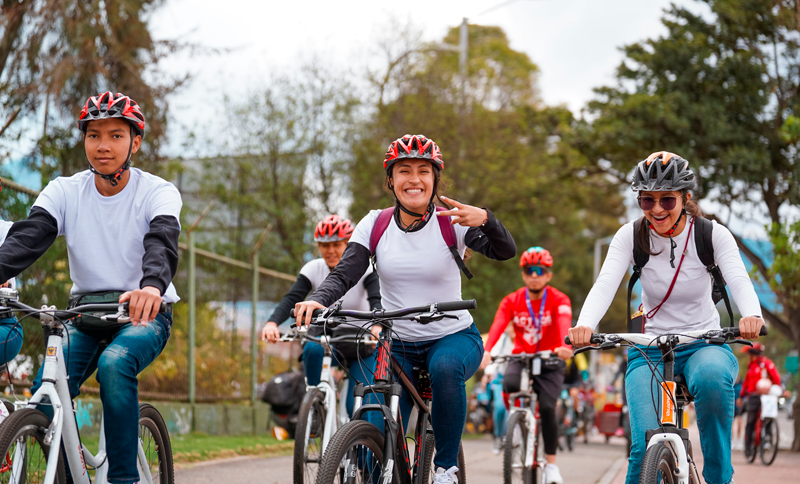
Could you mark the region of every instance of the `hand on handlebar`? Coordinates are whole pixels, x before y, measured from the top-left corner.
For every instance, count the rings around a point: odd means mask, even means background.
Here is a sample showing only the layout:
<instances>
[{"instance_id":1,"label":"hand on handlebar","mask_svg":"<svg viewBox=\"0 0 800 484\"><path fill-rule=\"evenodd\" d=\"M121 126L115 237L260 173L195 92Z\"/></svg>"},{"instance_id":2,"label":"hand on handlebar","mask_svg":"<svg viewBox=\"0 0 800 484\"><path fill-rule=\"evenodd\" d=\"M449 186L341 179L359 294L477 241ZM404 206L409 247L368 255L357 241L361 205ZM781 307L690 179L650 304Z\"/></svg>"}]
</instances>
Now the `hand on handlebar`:
<instances>
[{"instance_id":1,"label":"hand on handlebar","mask_svg":"<svg viewBox=\"0 0 800 484\"><path fill-rule=\"evenodd\" d=\"M748 340L754 340L758 338L761 329L764 325L763 319L751 316L742 318L739 323L739 326L741 338Z\"/></svg>"},{"instance_id":2,"label":"hand on handlebar","mask_svg":"<svg viewBox=\"0 0 800 484\"><path fill-rule=\"evenodd\" d=\"M266 341L270 343L276 343L280 339L281 335L278 329L278 324L273 321L268 321L262 330L262 333L261 337L262 341Z\"/></svg>"},{"instance_id":3,"label":"hand on handlebar","mask_svg":"<svg viewBox=\"0 0 800 484\"><path fill-rule=\"evenodd\" d=\"M298 327L302 325L308 327L313 318L313 311L317 309L325 309L325 306L313 300L309 300L295 304L295 314Z\"/></svg>"},{"instance_id":4,"label":"hand on handlebar","mask_svg":"<svg viewBox=\"0 0 800 484\"><path fill-rule=\"evenodd\" d=\"M573 357L573 350L567 347L563 346L555 349L554 352L559 358L565 361Z\"/></svg>"},{"instance_id":5,"label":"hand on handlebar","mask_svg":"<svg viewBox=\"0 0 800 484\"><path fill-rule=\"evenodd\" d=\"M162 301L161 293L159 289L152 286L146 286L144 288L126 292L121 295L119 299L119 303L129 302L129 313L132 323L135 327L141 323L144 327L149 322L155 319L159 312L161 307Z\"/></svg>"},{"instance_id":6,"label":"hand on handlebar","mask_svg":"<svg viewBox=\"0 0 800 484\"><path fill-rule=\"evenodd\" d=\"M577 326L569 329L568 334L570 344L576 349L591 345L591 337L594 332L592 329L586 326ZM591 346L597 346L596 344Z\"/></svg>"}]
</instances>

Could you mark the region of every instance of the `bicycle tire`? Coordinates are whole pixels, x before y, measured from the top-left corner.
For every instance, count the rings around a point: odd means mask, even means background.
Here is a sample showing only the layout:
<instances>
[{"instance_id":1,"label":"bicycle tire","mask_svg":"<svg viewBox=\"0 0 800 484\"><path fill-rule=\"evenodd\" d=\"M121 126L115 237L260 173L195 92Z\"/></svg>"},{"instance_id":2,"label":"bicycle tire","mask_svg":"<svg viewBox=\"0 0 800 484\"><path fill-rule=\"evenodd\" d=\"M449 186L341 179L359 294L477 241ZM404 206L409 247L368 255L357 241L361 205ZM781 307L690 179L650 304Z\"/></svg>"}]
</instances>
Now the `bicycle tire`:
<instances>
[{"instance_id":1,"label":"bicycle tire","mask_svg":"<svg viewBox=\"0 0 800 484\"><path fill-rule=\"evenodd\" d=\"M431 430L426 435L426 449L421 472L426 477L425 483L432 483L435 470L433 464L433 460L435 453L435 437ZM456 475L458 480L458 484L466 484L466 469L465 458L462 444L460 443L457 463L458 471Z\"/></svg>"},{"instance_id":2,"label":"bicycle tire","mask_svg":"<svg viewBox=\"0 0 800 484\"><path fill-rule=\"evenodd\" d=\"M509 417L506 427L506 432L504 444L503 471L503 480L504 484L534 484L534 470L524 468L524 458L526 450L528 430L525 420L525 412L515 412ZM519 428L519 440L517 445L514 444L515 428Z\"/></svg>"},{"instance_id":3,"label":"bicycle tire","mask_svg":"<svg viewBox=\"0 0 800 484\"><path fill-rule=\"evenodd\" d=\"M347 482L355 484L372 482L371 476L358 466L358 460L354 461L352 452L358 452L353 448L358 446L369 450L377 461L377 465L372 468L376 470L383 470L386 462L383 453L384 437L380 430L371 423L361 420L354 420L342 426L334 435L330 442L320 463L316 481L316 484L340 484L344 482L344 472L350 472L357 479ZM393 468L393 482L401 482L397 473L397 466ZM344 460L345 466L341 467Z\"/></svg>"},{"instance_id":4,"label":"bicycle tire","mask_svg":"<svg viewBox=\"0 0 800 484\"><path fill-rule=\"evenodd\" d=\"M752 440L748 443L746 438L745 441L745 445L744 454L746 462L750 464L754 463L755 460L758 453L758 449L754 446Z\"/></svg>"},{"instance_id":5,"label":"bicycle tire","mask_svg":"<svg viewBox=\"0 0 800 484\"><path fill-rule=\"evenodd\" d=\"M294 484L310 484L315 482L323 452L322 444L326 414L324 403L324 395L318 388L311 388L305 395L298 414L298 420L294 436L293 479ZM307 429L309 434L308 440L306 436Z\"/></svg>"},{"instance_id":6,"label":"bicycle tire","mask_svg":"<svg viewBox=\"0 0 800 484\"><path fill-rule=\"evenodd\" d=\"M662 443L658 443L648 448L642 461L642 468L640 476L639 484L675 484L675 475L676 466L672 452L667 446Z\"/></svg>"},{"instance_id":7,"label":"bicycle tire","mask_svg":"<svg viewBox=\"0 0 800 484\"><path fill-rule=\"evenodd\" d=\"M45 472L42 468L42 459L46 467L47 458L51 447L44 444L45 434L50 423L50 419L37 409L25 408L12 413L3 423L0 427L0 455L14 456L15 452L14 446L22 439L26 442L25 460L23 464L25 472L20 478L20 484L28 482L44 482ZM60 484L66 483L66 476L63 455L60 451L56 469L56 474L54 482ZM28 459L31 454L31 446L39 445L42 454L41 458ZM36 461L36 472L31 476L29 465L32 460ZM6 472L10 472L20 468L13 464Z\"/></svg>"},{"instance_id":8,"label":"bicycle tire","mask_svg":"<svg viewBox=\"0 0 800 484\"><path fill-rule=\"evenodd\" d=\"M759 448L760 459L763 464L768 466L772 464L777 456L779 443L779 428L774 418L769 418L764 420L761 442Z\"/></svg>"},{"instance_id":9,"label":"bicycle tire","mask_svg":"<svg viewBox=\"0 0 800 484\"><path fill-rule=\"evenodd\" d=\"M142 445L154 483L165 484L174 484L174 471L173 458L170 439L166 424L163 418L156 408L149 404L145 403L140 403L139 410L139 435ZM149 438L146 442L144 431L147 430L153 438L154 447L150 445ZM149 462L149 455L152 455L158 459L157 465L155 466ZM154 469L158 469L158 473L157 480L154 473ZM154 453L150 454L151 449Z\"/></svg>"}]
</instances>

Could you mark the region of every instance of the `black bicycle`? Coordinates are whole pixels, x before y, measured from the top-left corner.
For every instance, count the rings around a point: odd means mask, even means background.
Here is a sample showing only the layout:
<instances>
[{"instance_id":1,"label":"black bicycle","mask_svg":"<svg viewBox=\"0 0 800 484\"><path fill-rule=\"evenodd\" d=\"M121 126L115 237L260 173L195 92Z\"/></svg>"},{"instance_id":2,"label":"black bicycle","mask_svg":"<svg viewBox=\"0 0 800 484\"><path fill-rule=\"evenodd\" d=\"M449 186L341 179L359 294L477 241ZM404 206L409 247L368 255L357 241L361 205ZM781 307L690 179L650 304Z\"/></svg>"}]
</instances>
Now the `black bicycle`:
<instances>
[{"instance_id":1,"label":"black bicycle","mask_svg":"<svg viewBox=\"0 0 800 484\"><path fill-rule=\"evenodd\" d=\"M659 417L659 427L646 431L645 438L647 446L642 465L639 484L700 484L700 480L694 460L688 429L683 426L684 407L694 400L683 375L674 373L674 352L677 347L702 341L719 345L730 343L752 345L750 341L740 340L740 328L726 328L717 330L688 331L677 334L664 334L657 336L631 333L617 334L593 334L589 342L600 346L587 346L576 350L575 354L592 350L607 350L625 346L656 346L662 354L661 360L653 362L643 350L642 353L661 391L653 394L653 405ZM762 326L760 335L767 335L767 328ZM658 371L658 364L663 362L663 370ZM569 337L565 337L566 344L570 344Z\"/></svg>"},{"instance_id":2,"label":"black bicycle","mask_svg":"<svg viewBox=\"0 0 800 484\"><path fill-rule=\"evenodd\" d=\"M392 353L392 327L395 320L410 320L425 324L456 316L445 314L449 311L475 309L477 305L475 300L438 303L393 311L377 310L367 312L342 310L338 304L331 308L314 311L315 320L312 324L332 327L352 321L369 321L372 325L379 324L383 328L378 343L374 385L357 384L354 389L354 407L352 419L335 433L322 458L316 480L317 484L345 483L349 484L366 483L427 484L433 481L435 444L435 439L430 422L430 407L432 398L431 381L428 370L416 367L418 386L414 386ZM404 390L411 398L417 414L413 437L406 437L406 429L399 410L399 399ZM368 411L382 414L384 422L383 432L373 424L361 419ZM462 447L458 456L458 483L466 483L465 461ZM382 403L362 403L368 394L383 396ZM410 448L408 440L413 442Z\"/></svg>"}]
</instances>

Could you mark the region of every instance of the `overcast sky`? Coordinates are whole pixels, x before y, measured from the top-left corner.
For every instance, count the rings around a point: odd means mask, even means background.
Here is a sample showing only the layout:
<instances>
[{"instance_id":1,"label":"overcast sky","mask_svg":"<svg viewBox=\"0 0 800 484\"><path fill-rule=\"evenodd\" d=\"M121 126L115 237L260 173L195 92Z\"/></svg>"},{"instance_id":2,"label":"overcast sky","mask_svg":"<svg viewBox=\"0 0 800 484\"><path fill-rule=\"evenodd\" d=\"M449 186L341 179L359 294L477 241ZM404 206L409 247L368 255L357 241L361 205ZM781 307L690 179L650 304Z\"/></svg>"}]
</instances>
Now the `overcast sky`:
<instances>
[{"instance_id":1,"label":"overcast sky","mask_svg":"<svg viewBox=\"0 0 800 484\"><path fill-rule=\"evenodd\" d=\"M296 0L292 1L226 0L169 0L150 17L155 38L177 38L216 48L231 48L231 52L216 56L191 57L182 55L171 58L165 67L174 73L189 72L193 74L192 84L173 99L173 114L179 125L191 125L195 120L184 108L202 98L215 104L226 94L233 95L242 90L257 89L266 76L292 68L293 62L316 53L343 68L361 75L369 62L377 40L385 36L384 31L395 25L411 24L423 31L424 40L439 40L465 17L472 23L500 26L505 30L514 49L524 52L541 68L539 86L543 100L548 104L566 104L577 113L592 96L592 88L613 82L613 71L623 58L618 47L666 32L659 19L669 0L517 0L486 13L492 7L504 4L503 0L408 0L400 2L373 0ZM675 0L680 4L701 12L705 7L691 0Z\"/></svg>"}]
</instances>

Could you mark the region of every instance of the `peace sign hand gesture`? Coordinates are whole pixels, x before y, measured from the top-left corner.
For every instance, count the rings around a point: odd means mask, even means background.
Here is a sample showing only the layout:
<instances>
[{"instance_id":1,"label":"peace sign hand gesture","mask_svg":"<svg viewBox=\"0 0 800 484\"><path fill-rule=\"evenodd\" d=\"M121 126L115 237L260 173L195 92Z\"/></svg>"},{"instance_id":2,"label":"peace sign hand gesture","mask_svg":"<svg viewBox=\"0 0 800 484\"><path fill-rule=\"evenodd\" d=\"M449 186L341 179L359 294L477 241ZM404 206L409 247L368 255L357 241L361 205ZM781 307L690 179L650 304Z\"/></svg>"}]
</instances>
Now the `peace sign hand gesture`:
<instances>
[{"instance_id":1,"label":"peace sign hand gesture","mask_svg":"<svg viewBox=\"0 0 800 484\"><path fill-rule=\"evenodd\" d=\"M457 224L468 227L477 227L481 226L488 221L488 214L486 210L461 203L447 197L441 196L440 198L456 208L452 210L440 211L436 212L437 216L453 216L451 223L453 225Z\"/></svg>"}]
</instances>

